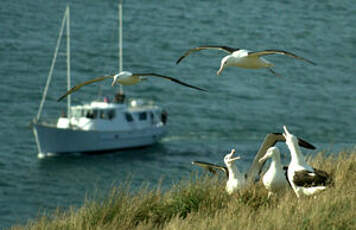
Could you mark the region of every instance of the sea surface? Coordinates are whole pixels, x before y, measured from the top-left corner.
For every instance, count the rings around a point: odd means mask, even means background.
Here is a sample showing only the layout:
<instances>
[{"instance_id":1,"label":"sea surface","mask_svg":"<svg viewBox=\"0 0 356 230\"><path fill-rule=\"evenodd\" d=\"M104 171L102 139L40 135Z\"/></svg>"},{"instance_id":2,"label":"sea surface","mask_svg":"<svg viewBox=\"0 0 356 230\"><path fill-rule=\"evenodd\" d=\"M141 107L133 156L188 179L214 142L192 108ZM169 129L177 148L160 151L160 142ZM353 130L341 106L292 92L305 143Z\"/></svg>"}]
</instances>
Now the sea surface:
<instances>
[{"instance_id":1,"label":"sea surface","mask_svg":"<svg viewBox=\"0 0 356 230\"><path fill-rule=\"evenodd\" d=\"M270 132L281 132L285 123L291 132L304 138L318 147L317 151L303 151L307 155L323 151L334 153L355 147L356 139L356 3L350 0L328 1L252 1L242 0L172 1L136 0L124 1L124 69L133 72L154 72L168 75L209 90L208 94L158 79L151 79L138 85L124 88L128 97L138 97L154 100L168 112L168 133L158 144L151 147L91 156L75 154L65 157L37 158L37 150L30 124L37 112L49 70L66 4L70 4L71 20L71 61L72 85L102 75L118 72L118 9L117 0L97 1L88 0L58 1L38 0L34 1L2 0L0 10L0 105L1 109L0 140L0 229L33 220L43 213L51 214L56 208L66 209L70 206L78 207L88 198L104 196L112 187L130 180L133 193L145 182L154 188L161 180L165 189L199 170L190 164L192 160L202 160L222 164L223 156L235 147L242 158L237 163L242 170L247 169L265 135ZM220 77L215 76L225 52L218 51L202 51L191 55L176 66L175 61L188 49L200 45L224 45L252 50L277 49L287 50L316 62L316 66L281 55L268 56L267 59L275 64L274 70L283 76L278 78L266 70L246 70L238 68L226 68ZM44 110L43 117L57 118L66 107L66 102L57 103L56 99L66 91L65 37L63 38ZM74 104L96 99L99 95L113 96L117 88L112 90L110 81L85 87L71 96ZM288 153L284 144L279 144L283 153Z\"/></svg>"}]
</instances>

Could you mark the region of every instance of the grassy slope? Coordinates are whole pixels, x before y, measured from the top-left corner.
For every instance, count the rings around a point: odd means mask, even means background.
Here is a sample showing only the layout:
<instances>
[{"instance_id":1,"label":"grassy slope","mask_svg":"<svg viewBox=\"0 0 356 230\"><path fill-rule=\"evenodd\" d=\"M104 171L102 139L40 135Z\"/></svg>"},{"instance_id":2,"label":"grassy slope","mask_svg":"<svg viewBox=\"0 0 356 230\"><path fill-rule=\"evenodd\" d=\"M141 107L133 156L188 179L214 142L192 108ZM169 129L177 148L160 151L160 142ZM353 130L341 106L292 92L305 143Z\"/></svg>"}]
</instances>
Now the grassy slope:
<instances>
[{"instance_id":1,"label":"grassy slope","mask_svg":"<svg viewBox=\"0 0 356 230\"><path fill-rule=\"evenodd\" d=\"M325 157L321 154L308 161L312 166L322 169L332 174L336 185L313 197L308 197L298 200L293 192L289 191L278 197L267 199L267 192L259 183L231 196L225 194L223 181L215 177L206 177L194 178L172 187L171 189L163 193L158 190L152 191L141 189L136 195L130 195L125 186L121 188L113 188L112 192L104 201L88 202L79 209L55 213L52 218L42 217L24 226L15 226L11 229L138 229L247 229L356 229L356 151L342 152L335 157Z\"/></svg>"}]
</instances>

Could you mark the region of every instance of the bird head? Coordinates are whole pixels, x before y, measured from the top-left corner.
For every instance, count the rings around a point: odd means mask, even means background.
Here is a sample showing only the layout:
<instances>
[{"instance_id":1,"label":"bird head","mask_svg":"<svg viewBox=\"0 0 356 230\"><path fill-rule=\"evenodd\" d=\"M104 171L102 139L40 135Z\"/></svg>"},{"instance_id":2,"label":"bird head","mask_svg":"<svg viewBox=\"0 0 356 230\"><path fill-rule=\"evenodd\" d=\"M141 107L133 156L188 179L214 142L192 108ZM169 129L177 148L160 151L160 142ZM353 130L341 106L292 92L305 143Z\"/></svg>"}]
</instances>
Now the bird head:
<instances>
[{"instance_id":1,"label":"bird head","mask_svg":"<svg viewBox=\"0 0 356 230\"><path fill-rule=\"evenodd\" d=\"M292 134L288 131L286 126L284 125L283 127L284 131L283 136L284 136L286 140L286 143L289 147L289 145L298 145L298 141L297 137Z\"/></svg>"},{"instance_id":2,"label":"bird head","mask_svg":"<svg viewBox=\"0 0 356 230\"><path fill-rule=\"evenodd\" d=\"M234 157L233 158L235 151L235 149L232 149L230 153L226 155L225 154L224 161L224 162L227 166L232 164L235 160L240 159L240 156Z\"/></svg>"},{"instance_id":3,"label":"bird head","mask_svg":"<svg viewBox=\"0 0 356 230\"><path fill-rule=\"evenodd\" d=\"M119 72L119 74L115 74L113 77L113 80L111 85L112 85L113 88L119 78L120 74Z\"/></svg>"},{"instance_id":4,"label":"bird head","mask_svg":"<svg viewBox=\"0 0 356 230\"><path fill-rule=\"evenodd\" d=\"M261 158L259 160L260 163L264 162L266 160L276 154L280 154L280 152L278 148L276 147L270 147L266 152L266 154Z\"/></svg>"},{"instance_id":5,"label":"bird head","mask_svg":"<svg viewBox=\"0 0 356 230\"><path fill-rule=\"evenodd\" d=\"M130 72L126 71L122 71L119 73L114 75L113 78L112 87L117 83L118 83L122 84L123 79L131 77L133 74Z\"/></svg>"},{"instance_id":6,"label":"bird head","mask_svg":"<svg viewBox=\"0 0 356 230\"><path fill-rule=\"evenodd\" d=\"M221 64L219 70L217 71L217 75L220 75L225 67L228 66L232 65L231 64L231 59L230 61L231 56L229 55L227 56L226 56L221 60Z\"/></svg>"}]
</instances>

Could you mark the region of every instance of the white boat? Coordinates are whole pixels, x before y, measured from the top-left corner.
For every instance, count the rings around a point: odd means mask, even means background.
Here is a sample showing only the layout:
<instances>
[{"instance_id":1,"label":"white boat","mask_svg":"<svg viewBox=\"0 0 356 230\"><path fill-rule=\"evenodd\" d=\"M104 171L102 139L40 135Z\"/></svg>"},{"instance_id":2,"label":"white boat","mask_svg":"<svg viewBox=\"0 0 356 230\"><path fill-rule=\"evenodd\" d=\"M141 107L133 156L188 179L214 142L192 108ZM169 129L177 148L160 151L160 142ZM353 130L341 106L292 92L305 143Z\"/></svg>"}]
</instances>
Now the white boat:
<instances>
[{"instance_id":1,"label":"white boat","mask_svg":"<svg viewBox=\"0 0 356 230\"><path fill-rule=\"evenodd\" d=\"M54 67L65 25L67 30L67 90L70 90L70 32L69 27L70 23L69 12L69 7L67 6L63 19L52 64L49 73L46 85L37 115L33 120L33 131L35 138L39 157L55 154L80 153L85 153L109 151L120 149L146 146L154 144L164 135L166 127L167 114L158 106L152 101L146 101L142 99L134 99L126 100L122 90L116 94L114 99L110 102L108 98L81 105L72 106L70 94L67 99L67 113L62 115L56 120L48 122L41 119L41 115L51 79ZM119 70L122 71L122 6L119 3L120 26L119 38L120 46Z\"/></svg>"}]
</instances>

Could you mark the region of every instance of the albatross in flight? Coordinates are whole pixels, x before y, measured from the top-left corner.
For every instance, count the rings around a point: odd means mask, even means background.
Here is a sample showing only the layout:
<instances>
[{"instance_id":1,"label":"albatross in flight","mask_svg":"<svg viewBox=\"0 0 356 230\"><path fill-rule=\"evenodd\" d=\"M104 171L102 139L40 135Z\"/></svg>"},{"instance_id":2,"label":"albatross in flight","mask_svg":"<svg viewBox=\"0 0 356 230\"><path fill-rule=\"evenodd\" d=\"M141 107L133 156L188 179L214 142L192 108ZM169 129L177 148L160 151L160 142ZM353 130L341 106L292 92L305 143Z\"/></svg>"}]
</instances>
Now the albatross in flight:
<instances>
[{"instance_id":1,"label":"albatross in flight","mask_svg":"<svg viewBox=\"0 0 356 230\"><path fill-rule=\"evenodd\" d=\"M242 188L246 185L245 179L245 175L241 174L237 167L232 163L236 160L241 158L239 156L235 157L234 158L235 149L232 149L231 152L224 157L224 162L226 166L221 166L200 161L193 161L192 164L202 167L207 169L215 174L217 169L223 171L226 175L228 180L227 180L226 184L225 189L228 194L231 194L236 191Z\"/></svg>"},{"instance_id":2,"label":"albatross in flight","mask_svg":"<svg viewBox=\"0 0 356 230\"><path fill-rule=\"evenodd\" d=\"M316 169L307 164L301 151L298 144L296 137L290 133L285 126L283 126L284 130L283 134L286 140L286 143L290 151L291 155L291 160L289 165L287 174L290 184L298 198L303 195L309 196L319 191L325 190L328 185L332 184L332 180L330 176L324 171Z\"/></svg>"},{"instance_id":3,"label":"albatross in flight","mask_svg":"<svg viewBox=\"0 0 356 230\"><path fill-rule=\"evenodd\" d=\"M263 162L269 158L272 158L272 160L269 168L263 176L262 178L262 182L264 186L268 191L268 198L272 195L279 192L284 190L288 185L289 183L287 180L287 171L288 167L284 167L281 165L280 154L278 147L270 147L267 151L265 155L258 161Z\"/></svg>"},{"instance_id":4,"label":"albatross in flight","mask_svg":"<svg viewBox=\"0 0 356 230\"><path fill-rule=\"evenodd\" d=\"M243 49L236 48L232 48L227 46L201 46L194 48L190 49L184 53L184 55L177 60L176 64L180 63L183 59L192 53L198 51L210 49L215 50L220 50L225 52L229 54L222 59L220 67L217 73L219 76L225 67L234 66L247 69L252 69L269 68L270 72L277 76L281 76L272 69L273 64L262 57L263 56L271 55L276 54L285 55L311 64L316 65L315 63L305 58L301 57L289 52L282 50L270 50L256 51L256 52Z\"/></svg>"},{"instance_id":5,"label":"albatross in flight","mask_svg":"<svg viewBox=\"0 0 356 230\"><path fill-rule=\"evenodd\" d=\"M156 77L166 79L182 85L191 88L203 91L207 91L206 90L186 83L176 79L175 78L163 75L154 73L132 73L127 71L123 71L117 74L103 76L84 82L83 82L73 87L56 101L60 101L64 98L70 94L78 90L83 86L108 79L113 79L112 84L112 88L116 83L118 84L125 85L125 86L129 85L133 85L138 83L147 78L144 77Z\"/></svg>"}]
</instances>

